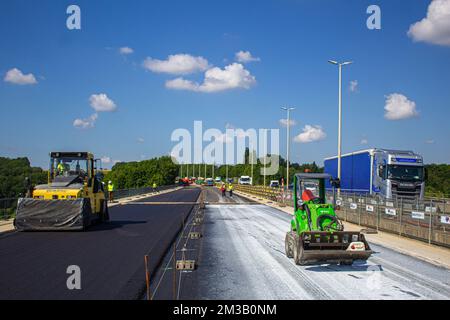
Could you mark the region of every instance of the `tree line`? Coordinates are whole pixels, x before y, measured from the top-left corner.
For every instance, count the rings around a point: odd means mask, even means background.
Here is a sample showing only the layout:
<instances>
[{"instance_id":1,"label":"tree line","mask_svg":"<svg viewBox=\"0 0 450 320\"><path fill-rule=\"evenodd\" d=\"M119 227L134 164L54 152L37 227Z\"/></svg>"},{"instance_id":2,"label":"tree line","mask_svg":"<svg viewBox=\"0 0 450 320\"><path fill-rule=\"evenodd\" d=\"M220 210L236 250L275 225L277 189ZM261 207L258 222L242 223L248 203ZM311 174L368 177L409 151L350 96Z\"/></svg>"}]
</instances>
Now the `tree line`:
<instances>
[{"instance_id":1,"label":"tree line","mask_svg":"<svg viewBox=\"0 0 450 320\"><path fill-rule=\"evenodd\" d=\"M41 168L33 167L32 168L28 158L19 158L13 159L2 157L0 157L0 198L15 198L26 193L26 189L25 178L28 177L31 181L32 185L43 184L47 182L48 177L48 173Z\"/></svg>"},{"instance_id":2,"label":"tree line","mask_svg":"<svg viewBox=\"0 0 450 320\"><path fill-rule=\"evenodd\" d=\"M174 184L177 178L181 176L205 176L205 168L203 164L181 166L173 163L169 155L157 158L137 162L118 163L113 166L111 171L107 172L104 177L104 181L110 180L114 182L116 189L128 189L152 186L155 182L158 186ZM27 157L13 159L0 157L0 198L15 198L26 193L25 177L29 178L33 186L47 183L48 172L38 167L32 167ZM426 193L433 196L450 197L450 164L430 164L425 166L427 171L426 184ZM215 177L220 176L224 181L228 174L228 178L237 178L243 175L251 176L252 166L248 160L248 153L246 153L245 164L212 166L206 165L206 177ZM323 172L323 168L314 163L306 164L290 163L290 181L292 184L294 174L307 171L312 172ZM276 174L266 177L266 185L272 180L280 180L286 176L286 160L280 157L279 168ZM259 160L253 166L253 183L262 185L265 177L261 174L263 165Z\"/></svg>"},{"instance_id":3,"label":"tree line","mask_svg":"<svg viewBox=\"0 0 450 320\"><path fill-rule=\"evenodd\" d=\"M116 189L128 189L152 186L155 182L157 186L174 184L179 172L179 166L173 163L172 159L168 156L164 156L157 158L135 162L126 162L118 163L113 166L111 171L107 172L104 177L104 181L112 181Z\"/></svg>"}]
</instances>

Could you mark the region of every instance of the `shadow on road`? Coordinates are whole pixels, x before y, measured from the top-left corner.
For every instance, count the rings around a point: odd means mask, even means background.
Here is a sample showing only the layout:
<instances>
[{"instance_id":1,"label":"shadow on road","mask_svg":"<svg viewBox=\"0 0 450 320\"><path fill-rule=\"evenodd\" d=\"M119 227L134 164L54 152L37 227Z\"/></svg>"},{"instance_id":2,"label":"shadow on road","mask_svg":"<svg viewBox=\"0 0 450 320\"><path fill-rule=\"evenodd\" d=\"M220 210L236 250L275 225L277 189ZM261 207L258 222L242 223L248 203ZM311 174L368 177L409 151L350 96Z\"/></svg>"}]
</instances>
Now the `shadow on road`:
<instances>
[{"instance_id":1,"label":"shadow on road","mask_svg":"<svg viewBox=\"0 0 450 320\"><path fill-rule=\"evenodd\" d=\"M383 271L383 267L380 265L368 265L363 262L360 263L356 262L354 264L350 266L342 265L331 265L333 264L328 265L312 266L308 267L307 266L305 270L315 272L356 272L379 271Z\"/></svg>"}]
</instances>

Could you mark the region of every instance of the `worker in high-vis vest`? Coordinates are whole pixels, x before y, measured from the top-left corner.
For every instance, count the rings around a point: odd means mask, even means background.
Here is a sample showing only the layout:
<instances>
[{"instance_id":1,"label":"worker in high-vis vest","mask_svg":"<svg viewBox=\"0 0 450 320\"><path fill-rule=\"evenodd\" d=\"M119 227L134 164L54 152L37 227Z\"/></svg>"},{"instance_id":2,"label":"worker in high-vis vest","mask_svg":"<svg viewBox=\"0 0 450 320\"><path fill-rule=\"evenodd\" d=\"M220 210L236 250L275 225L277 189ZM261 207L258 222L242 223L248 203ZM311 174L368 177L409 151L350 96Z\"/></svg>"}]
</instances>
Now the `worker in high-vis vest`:
<instances>
[{"instance_id":1,"label":"worker in high-vis vest","mask_svg":"<svg viewBox=\"0 0 450 320\"><path fill-rule=\"evenodd\" d=\"M113 197L114 185L112 182L113 181L108 181L108 189L109 201L111 202L113 201Z\"/></svg>"},{"instance_id":2,"label":"worker in high-vis vest","mask_svg":"<svg viewBox=\"0 0 450 320\"><path fill-rule=\"evenodd\" d=\"M155 182L152 184L153 192L155 192L157 191L157 185Z\"/></svg>"},{"instance_id":3,"label":"worker in high-vis vest","mask_svg":"<svg viewBox=\"0 0 450 320\"><path fill-rule=\"evenodd\" d=\"M64 173L66 168L62 160L58 163L57 168L57 175L63 175Z\"/></svg>"},{"instance_id":4,"label":"worker in high-vis vest","mask_svg":"<svg viewBox=\"0 0 450 320\"><path fill-rule=\"evenodd\" d=\"M233 185L230 183L228 187L229 195L231 198L233 195Z\"/></svg>"}]
</instances>

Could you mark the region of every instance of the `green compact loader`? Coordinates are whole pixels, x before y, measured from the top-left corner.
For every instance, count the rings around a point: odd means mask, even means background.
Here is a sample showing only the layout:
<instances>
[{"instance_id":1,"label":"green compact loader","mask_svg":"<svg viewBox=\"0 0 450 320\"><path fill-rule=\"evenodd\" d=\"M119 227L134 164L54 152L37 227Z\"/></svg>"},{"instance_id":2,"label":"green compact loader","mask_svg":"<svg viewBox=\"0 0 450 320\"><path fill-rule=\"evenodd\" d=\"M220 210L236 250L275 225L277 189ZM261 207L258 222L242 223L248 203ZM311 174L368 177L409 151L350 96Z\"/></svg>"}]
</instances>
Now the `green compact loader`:
<instances>
[{"instance_id":1,"label":"green compact loader","mask_svg":"<svg viewBox=\"0 0 450 320\"><path fill-rule=\"evenodd\" d=\"M325 174L306 173L304 174L296 174L294 178L294 216L291 222L291 230L286 234L285 247L287 257L293 258L296 264L303 265L314 263L336 263L346 265L352 265L354 260L367 260L373 252L361 232L356 232L344 231L344 227L335 212L336 207L335 200L335 190L340 187L340 183L338 179L333 179L331 175ZM325 191L325 181L328 180L333 189L333 196L332 203L327 203Z\"/></svg>"}]
</instances>

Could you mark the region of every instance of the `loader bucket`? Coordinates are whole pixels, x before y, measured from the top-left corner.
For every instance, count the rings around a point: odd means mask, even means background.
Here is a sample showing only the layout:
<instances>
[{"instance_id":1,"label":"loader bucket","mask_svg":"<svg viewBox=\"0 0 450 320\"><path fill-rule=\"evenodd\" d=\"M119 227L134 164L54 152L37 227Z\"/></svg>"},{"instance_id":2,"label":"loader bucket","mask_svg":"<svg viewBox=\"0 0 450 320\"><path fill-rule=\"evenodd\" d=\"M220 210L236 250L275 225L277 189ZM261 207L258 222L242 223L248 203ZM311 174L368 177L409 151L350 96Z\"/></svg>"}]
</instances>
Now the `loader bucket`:
<instances>
[{"instance_id":1,"label":"loader bucket","mask_svg":"<svg viewBox=\"0 0 450 320\"><path fill-rule=\"evenodd\" d=\"M16 215L14 222L15 230L22 231L39 231L62 230L82 230L89 226L91 221L91 209L90 200L85 198L73 200L39 200L28 198L19 198Z\"/></svg>"},{"instance_id":2,"label":"loader bucket","mask_svg":"<svg viewBox=\"0 0 450 320\"><path fill-rule=\"evenodd\" d=\"M299 253L299 264L321 263L331 263L352 264L354 260L367 260L373 252L370 247L365 238L364 235L359 232L348 232L342 231L340 232L305 232L301 234L298 245Z\"/></svg>"}]
</instances>

